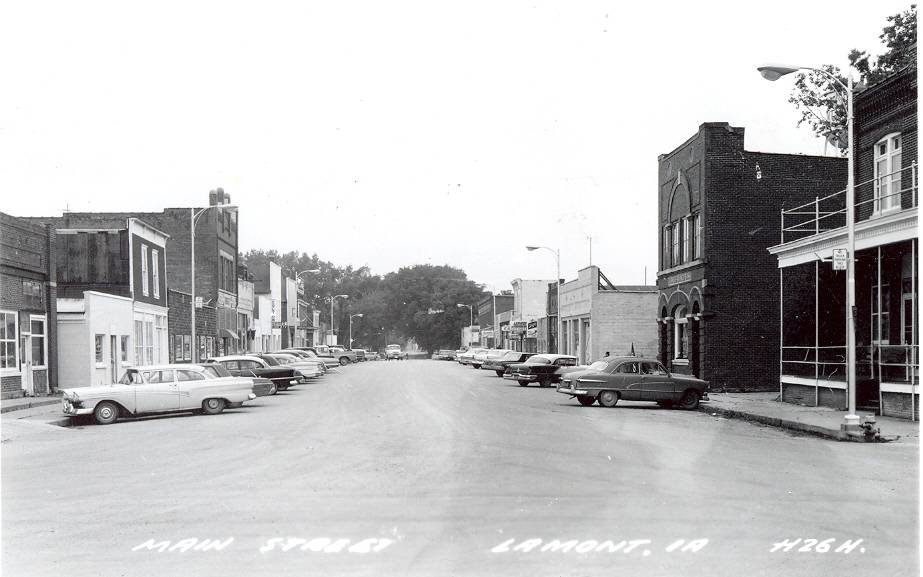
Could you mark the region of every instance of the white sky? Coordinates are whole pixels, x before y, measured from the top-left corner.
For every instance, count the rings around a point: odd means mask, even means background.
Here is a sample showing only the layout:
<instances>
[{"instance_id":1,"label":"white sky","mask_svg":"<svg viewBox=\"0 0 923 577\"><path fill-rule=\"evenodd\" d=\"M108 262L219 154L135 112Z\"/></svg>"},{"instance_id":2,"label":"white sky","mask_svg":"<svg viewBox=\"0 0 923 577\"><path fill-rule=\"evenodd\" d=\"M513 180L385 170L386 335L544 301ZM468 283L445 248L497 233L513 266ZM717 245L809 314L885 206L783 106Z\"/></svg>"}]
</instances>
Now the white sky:
<instances>
[{"instance_id":1,"label":"white sky","mask_svg":"<svg viewBox=\"0 0 923 577\"><path fill-rule=\"evenodd\" d=\"M888 16L909 9L910 1L640 2L491 2L336 1L314 2L4 2L0 12L0 210L17 216L58 215L66 205L72 210L159 210L167 206L206 205L209 190L221 185L241 209L240 247L314 252L339 265L368 266L379 275L416 263L451 264L498 291L515 278L554 278L554 258L546 252L526 252L524 244L560 247L562 276L570 279L589 262L589 240L594 261L616 285L654 281L657 267L657 157L691 137L703 121L723 121L746 128L747 150L821 155L825 146L806 126L796 129L797 111L787 101L792 81L765 82L754 69L764 62L845 66L850 48L880 52L879 36Z\"/></svg>"}]
</instances>

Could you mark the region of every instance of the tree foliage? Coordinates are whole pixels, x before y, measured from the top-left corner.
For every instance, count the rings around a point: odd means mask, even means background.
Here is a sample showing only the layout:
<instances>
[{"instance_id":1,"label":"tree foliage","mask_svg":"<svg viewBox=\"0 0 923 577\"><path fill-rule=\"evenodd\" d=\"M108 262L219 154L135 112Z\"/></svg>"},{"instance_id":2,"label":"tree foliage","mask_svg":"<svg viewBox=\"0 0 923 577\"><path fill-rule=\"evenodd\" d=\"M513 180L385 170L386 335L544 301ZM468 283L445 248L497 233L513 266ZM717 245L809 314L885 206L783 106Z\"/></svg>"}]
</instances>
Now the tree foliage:
<instances>
[{"instance_id":1,"label":"tree foliage","mask_svg":"<svg viewBox=\"0 0 923 577\"><path fill-rule=\"evenodd\" d=\"M789 100L803 115L797 124L807 123L817 135L831 141L845 153L847 144L846 131L847 115L845 95L840 84L824 74L812 70L798 75ZM900 69L916 62L916 4L907 11L888 17L888 23L879 37L886 50L874 59L866 52L854 48L848 55L850 66L859 73L857 89L879 82ZM847 83L847 78L837 66L823 65L821 69L835 77L844 87Z\"/></svg>"},{"instance_id":2,"label":"tree foliage","mask_svg":"<svg viewBox=\"0 0 923 577\"><path fill-rule=\"evenodd\" d=\"M371 274L368 267L339 267L312 254L293 252L281 254L274 250L257 249L240 255L240 262L252 271L258 270L271 261L281 266L290 278L301 271L319 269L319 273L308 273L301 275L305 290L305 298L311 307L320 312L321 321L330 326L330 296L344 294L349 298L335 300L333 314L340 344L347 344L350 315L363 314L353 318L353 347L379 349L390 342L403 343L412 338L422 349L458 348L461 328L468 325L470 319L468 309L457 307L458 302L475 306L482 293L481 287L467 278L463 270L449 266L419 265L402 268L383 277Z\"/></svg>"}]
</instances>

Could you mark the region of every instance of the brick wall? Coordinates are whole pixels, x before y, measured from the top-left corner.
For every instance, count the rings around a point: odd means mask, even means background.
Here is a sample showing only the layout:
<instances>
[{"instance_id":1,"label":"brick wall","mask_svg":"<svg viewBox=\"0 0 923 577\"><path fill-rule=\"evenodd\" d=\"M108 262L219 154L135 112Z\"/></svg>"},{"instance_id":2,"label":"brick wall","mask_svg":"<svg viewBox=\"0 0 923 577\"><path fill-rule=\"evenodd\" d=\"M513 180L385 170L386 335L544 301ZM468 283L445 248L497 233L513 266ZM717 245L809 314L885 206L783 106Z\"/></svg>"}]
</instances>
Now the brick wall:
<instances>
[{"instance_id":1,"label":"brick wall","mask_svg":"<svg viewBox=\"0 0 923 577\"><path fill-rule=\"evenodd\" d=\"M679 214L664 207L677 202L672 196L679 169L686 169L686 183L679 190L689 190L688 210L703 212L702 234L704 278L701 288L707 320L699 326L700 374L717 390L777 390L779 353L779 274L776 260L766 249L780 242L781 209L839 190L845 185L846 167L844 159L749 152L743 148L744 129L731 127L725 123L706 123L701 126L698 135L670 154L660 158L660 199L658 236L664 253L662 228ZM701 164L701 197L696 196L697 184L690 171ZM667 287L660 287L668 300L678 288L691 295L690 286Z\"/></svg>"},{"instance_id":2,"label":"brick wall","mask_svg":"<svg viewBox=\"0 0 923 577\"><path fill-rule=\"evenodd\" d=\"M650 292L640 293L616 292L601 292L593 295L591 315L591 344L590 359L599 359L608 351L614 356L628 354L633 344L636 354L649 358L656 358L658 350L658 326L655 320L658 295L652 286Z\"/></svg>"},{"instance_id":3,"label":"brick wall","mask_svg":"<svg viewBox=\"0 0 923 577\"><path fill-rule=\"evenodd\" d=\"M890 392L882 392L881 395L882 404L881 409L883 416L895 417L909 419L919 420L919 411L920 395L918 394L915 400L911 398L911 394Z\"/></svg>"}]
</instances>

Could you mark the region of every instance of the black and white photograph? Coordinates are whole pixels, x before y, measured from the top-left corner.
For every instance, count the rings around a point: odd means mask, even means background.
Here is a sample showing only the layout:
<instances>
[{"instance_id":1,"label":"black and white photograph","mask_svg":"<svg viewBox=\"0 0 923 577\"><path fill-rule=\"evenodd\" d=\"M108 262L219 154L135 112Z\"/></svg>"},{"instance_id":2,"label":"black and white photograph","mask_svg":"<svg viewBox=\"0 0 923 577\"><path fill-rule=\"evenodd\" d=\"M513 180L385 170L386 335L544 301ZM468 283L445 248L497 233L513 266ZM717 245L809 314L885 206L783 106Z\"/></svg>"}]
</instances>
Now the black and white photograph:
<instances>
[{"instance_id":1,"label":"black and white photograph","mask_svg":"<svg viewBox=\"0 0 923 577\"><path fill-rule=\"evenodd\" d=\"M917 6L908 1L624 2L357 0L182 1L37 0L0 5L0 573L5 577L308 577L920 576L921 570Z\"/></svg>"}]
</instances>

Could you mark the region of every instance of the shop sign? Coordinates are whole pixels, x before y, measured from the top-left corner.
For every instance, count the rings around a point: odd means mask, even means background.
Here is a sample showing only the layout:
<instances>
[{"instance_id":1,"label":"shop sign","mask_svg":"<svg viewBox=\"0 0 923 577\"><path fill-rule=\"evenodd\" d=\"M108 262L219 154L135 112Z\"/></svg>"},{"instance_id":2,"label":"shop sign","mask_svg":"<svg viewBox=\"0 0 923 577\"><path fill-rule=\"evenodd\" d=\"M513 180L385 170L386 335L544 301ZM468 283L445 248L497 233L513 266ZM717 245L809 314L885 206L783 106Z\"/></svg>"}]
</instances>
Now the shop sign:
<instances>
[{"instance_id":1,"label":"shop sign","mask_svg":"<svg viewBox=\"0 0 923 577\"><path fill-rule=\"evenodd\" d=\"M691 271L680 273L667 277L667 286L672 286L693 281L692 280L692 274Z\"/></svg>"}]
</instances>

